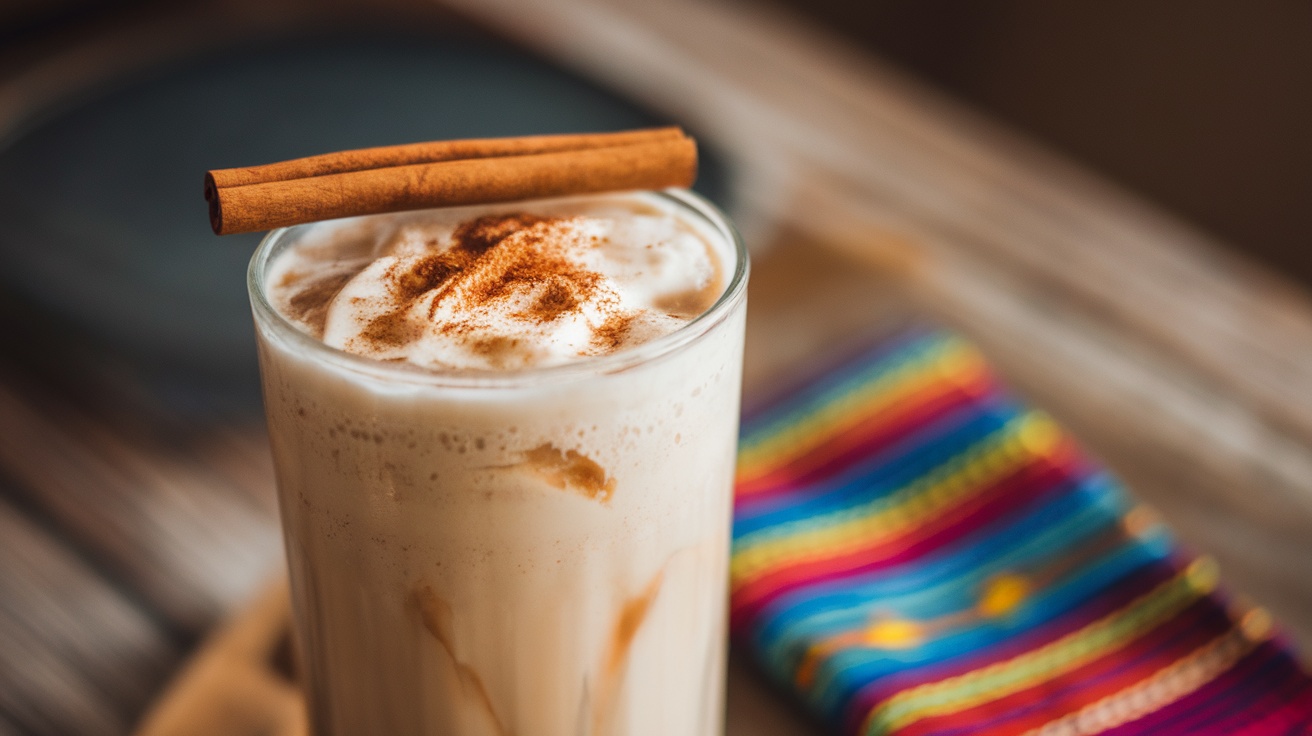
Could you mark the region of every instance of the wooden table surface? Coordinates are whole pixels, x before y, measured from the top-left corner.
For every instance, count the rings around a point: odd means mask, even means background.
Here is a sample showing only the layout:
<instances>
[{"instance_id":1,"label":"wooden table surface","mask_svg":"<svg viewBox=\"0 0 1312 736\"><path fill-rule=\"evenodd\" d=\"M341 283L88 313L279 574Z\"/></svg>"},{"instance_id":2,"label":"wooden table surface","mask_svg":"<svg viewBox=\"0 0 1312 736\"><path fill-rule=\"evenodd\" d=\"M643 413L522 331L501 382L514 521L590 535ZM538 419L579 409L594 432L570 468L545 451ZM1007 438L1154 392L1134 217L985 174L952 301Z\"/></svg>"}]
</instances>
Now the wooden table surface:
<instances>
[{"instance_id":1,"label":"wooden table surface","mask_svg":"<svg viewBox=\"0 0 1312 736\"><path fill-rule=\"evenodd\" d=\"M1230 584L1272 609L1305 651L1312 651L1312 304L1304 292L1230 254L1207 237L1047 152L903 79L882 65L789 17L751 6L704 2L447 0L453 9L685 122L733 162L736 217L755 252L745 378L749 399L829 348L925 315L949 323L978 342L1022 395L1053 412L1167 518L1188 543L1217 557ZM200 424L160 408L114 365L71 348L36 360L0 356L0 734L125 734L205 634L249 599L282 565L269 461L259 417L245 415ZM731 677L729 734L806 734L815 728L736 660ZM0 82L0 129L20 93L62 73L58 66L34 64ZM41 324L14 306L4 322L23 345L25 324Z\"/></svg>"}]
</instances>

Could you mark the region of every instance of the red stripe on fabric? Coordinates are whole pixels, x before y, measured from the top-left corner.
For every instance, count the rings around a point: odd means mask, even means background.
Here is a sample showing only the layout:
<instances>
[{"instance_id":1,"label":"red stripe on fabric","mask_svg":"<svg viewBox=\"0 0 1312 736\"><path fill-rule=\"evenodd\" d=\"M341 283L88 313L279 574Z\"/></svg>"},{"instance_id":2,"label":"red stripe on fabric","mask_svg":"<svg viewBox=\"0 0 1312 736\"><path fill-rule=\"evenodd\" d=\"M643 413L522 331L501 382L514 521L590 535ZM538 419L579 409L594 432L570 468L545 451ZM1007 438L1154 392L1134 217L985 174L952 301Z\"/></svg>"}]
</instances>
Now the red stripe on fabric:
<instances>
[{"instance_id":1,"label":"red stripe on fabric","mask_svg":"<svg viewBox=\"0 0 1312 736\"><path fill-rule=\"evenodd\" d=\"M1254 685L1265 691L1272 683L1261 672L1280 662L1274 660L1284 653L1263 644L1248 654L1224 673L1168 706L1108 732L1124 736L1170 733L1209 734L1228 734L1227 731L1210 728L1213 722L1233 712L1235 708L1247 711L1249 700L1235 701L1236 691Z\"/></svg>"},{"instance_id":2,"label":"red stripe on fabric","mask_svg":"<svg viewBox=\"0 0 1312 736\"><path fill-rule=\"evenodd\" d=\"M1078 668L1040 684L984 704L952 714L925 719L898 731L899 736L918 736L953 729L979 733L1000 734L1020 733L1039 728L1055 718L1075 712L1146 680L1162 669L1175 663L1233 628L1232 622L1211 600L1202 599L1173 619L1144 632L1125 646Z\"/></svg>"},{"instance_id":3,"label":"red stripe on fabric","mask_svg":"<svg viewBox=\"0 0 1312 736\"><path fill-rule=\"evenodd\" d=\"M1187 729L1189 733L1202 732L1230 735L1235 731L1252 725L1254 715L1282 706L1306 686L1308 680L1287 653L1272 642L1266 641L1259 645L1224 676L1215 680L1209 697L1201 698L1196 694L1180 701L1176 719L1166 723L1169 728Z\"/></svg>"},{"instance_id":4,"label":"red stripe on fabric","mask_svg":"<svg viewBox=\"0 0 1312 736\"><path fill-rule=\"evenodd\" d=\"M825 435L810 450L769 468L764 474L738 481L738 494L746 496L767 493L781 485L788 486L814 481L818 477L827 477L829 469L835 465L844 466L883 451L946 414L970 404L978 396L954 383L938 381L920 391L902 397L880 411L861 408L851 410L859 416L855 422L834 428L835 432Z\"/></svg>"},{"instance_id":5,"label":"red stripe on fabric","mask_svg":"<svg viewBox=\"0 0 1312 736\"><path fill-rule=\"evenodd\" d=\"M796 486L808 484L833 474L835 468L842 468L882 452L948 414L975 401L989 389L988 385L968 386L946 381L938 381L924 389L907 395L879 412L870 411L855 424L842 426L837 434L827 437L811 450L770 469L764 474L738 481L735 493L742 498L768 497L786 492Z\"/></svg>"},{"instance_id":6,"label":"red stripe on fabric","mask_svg":"<svg viewBox=\"0 0 1312 736\"><path fill-rule=\"evenodd\" d=\"M800 393L827 382L838 384L849 382L879 364L883 364L883 369L876 371L871 375L882 375L897 366L910 364L921 365L926 364L924 348L914 348L918 343L925 344L941 343L952 339L945 333L920 327L903 328L885 337L865 335L847 339L844 344L809 362L805 371L777 384L764 394L754 393L753 401L744 404L742 424L758 421L760 416L774 411ZM910 362L904 355L912 355ZM901 359L888 360L896 356Z\"/></svg>"},{"instance_id":7,"label":"red stripe on fabric","mask_svg":"<svg viewBox=\"0 0 1312 736\"><path fill-rule=\"evenodd\" d=\"M1254 708L1257 720L1241 728L1231 731L1231 736L1262 736L1300 734L1312 733L1312 684L1305 680L1302 684L1291 688L1285 695L1284 703L1263 714L1259 708Z\"/></svg>"},{"instance_id":8,"label":"red stripe on fabric","mask_svg":"<svg viewBox=\"0 0 1312 736\"><path fill-rule=\"evenodd\" d=\"M736 629L774 600L802 586L876 572L907 563L980 529L1010 512L1062 487L1062 482L1070 478L1070 466L1065 455L1051 458L1036 458L1016 471L929 520L924 525L912 527L907 533L883 542L867 545L844 555L779 566L733 590L730 625Z\"/></svg>"},{"instance_id":9,"label":"red stripe on fabric","mask_svg":"<svg viewBox=\"0 0 1312 736\"><path fill-rule=\"evenodd\" d=\"M1047 645L1119 610L1176 575L1179 570L1164 562L1154 562L1139 568L1111 586L1092 592L1092 597L1044 623L1028 628L1014 636L982 650L977 650L957 658L891 674L862 688L851 699L851 716L856 722L848 722L848 730L856 729L872 707L898 692L929 683L941 681L1008 660Z\"/></svg>"}]
</instances>

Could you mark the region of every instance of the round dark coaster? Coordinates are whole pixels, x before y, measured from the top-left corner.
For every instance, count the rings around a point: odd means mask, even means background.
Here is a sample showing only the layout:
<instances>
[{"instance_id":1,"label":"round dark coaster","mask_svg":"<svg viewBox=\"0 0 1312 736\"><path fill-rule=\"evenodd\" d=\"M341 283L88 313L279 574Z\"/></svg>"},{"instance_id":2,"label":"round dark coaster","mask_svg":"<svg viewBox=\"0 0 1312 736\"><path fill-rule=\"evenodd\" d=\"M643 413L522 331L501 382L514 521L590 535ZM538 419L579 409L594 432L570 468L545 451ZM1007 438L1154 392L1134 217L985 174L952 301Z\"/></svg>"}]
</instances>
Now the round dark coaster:
<instances>
[{"instance_id":1,"label":"round dark coaster","mask_svg":"<svg viewBox=\"0 0 1312 736\"><path fill-rule=\"evenodd\" d=\"M252 331L245 288L245 269L258 235L215 237L209 230L200 184L204 170L262 163L342 149L449 138L611 130L669 123L580 78L510 47L483 42L409 36L309 37L233 48L124 80L32 124L0 152L0 287L107 345L153 375L207 390L216 387L253 395L255 370ZM699 190L715 201L723 194L721 169L704 155Z\"/></svg>"}]
</instances>

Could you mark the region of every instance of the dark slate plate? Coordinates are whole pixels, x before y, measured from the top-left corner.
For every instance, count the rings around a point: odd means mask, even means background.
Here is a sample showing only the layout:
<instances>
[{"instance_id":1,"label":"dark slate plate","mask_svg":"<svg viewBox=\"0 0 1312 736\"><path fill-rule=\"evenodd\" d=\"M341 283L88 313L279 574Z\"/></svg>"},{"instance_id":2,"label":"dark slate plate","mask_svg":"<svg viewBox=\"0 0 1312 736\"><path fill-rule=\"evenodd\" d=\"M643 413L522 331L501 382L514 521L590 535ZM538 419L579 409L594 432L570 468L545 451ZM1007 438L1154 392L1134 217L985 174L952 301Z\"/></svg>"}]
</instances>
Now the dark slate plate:
<instances>
[{"instance_id":1,"label":"dark slate plate","mask_svg":"<svg viewBox=\"0 0 1312 736\"><path fill-rule=\"evenodd\" d=\"M341 149L446 138L622 129L668 123L591 83L510 47L442 38L398 36L342 37L303 38L229 49L127 80L35 122L0 152L0 287L105 344L152 377L208 391L253 395L255 364L244 271L258 235L214 237L208 227L200 180L205 169L255 164ZM721 171L704 153L699 189L715 201L723 193Z\"/></svg>"}]
</instances>

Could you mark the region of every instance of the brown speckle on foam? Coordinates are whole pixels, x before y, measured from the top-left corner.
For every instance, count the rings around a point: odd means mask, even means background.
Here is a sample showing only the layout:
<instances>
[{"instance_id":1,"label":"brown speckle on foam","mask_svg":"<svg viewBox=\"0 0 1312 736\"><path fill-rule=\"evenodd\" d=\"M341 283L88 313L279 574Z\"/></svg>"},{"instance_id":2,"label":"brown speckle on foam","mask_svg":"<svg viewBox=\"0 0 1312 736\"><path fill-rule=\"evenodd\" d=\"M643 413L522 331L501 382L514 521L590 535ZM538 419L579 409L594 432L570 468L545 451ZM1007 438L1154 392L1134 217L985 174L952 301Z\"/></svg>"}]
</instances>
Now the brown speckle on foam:
<instances>
[{"instance_id":1,"label":"brown speckle on foam","mask_svg":"<svg viewBox=\"0 0 1312 736\"><path fill-rule=\"evenodd\" d=\"M469 345L472 352L485 358L492 367L502 369L511 367L517 362L521 363L525 362L530 353L520 339L501 336L494 336L475 340Z\"/></svg>"},{"instance_id":2,"label":"brown speckle on foam","mask_svg":"<svg viewBox=\"0 0 1312 736\"><path fill-rule=\"evenodd\" d=\"M315 336L322 336L327 316L328 307L332 300L357 272L351 271L342 273L334 273L321 276L309 280L291 295L287 303L288 316L306 325Z\"/></svg>"},{"instance_id":3,"label":"brown speckle on foam","mask_svg":"<svg viewBox=\"0 0 1312 736\"><path fill-rule=\"evenodd\" d=\"M480 254L487 251L509 235L544 221L548 218L524 213L516 213L507 215L491 215L480 217L462 224L456 230L453 237L459 248L474 254Z\"/></svg>"},{"instance_id":4,"label":"brown speckle on foam","mask_svg":"<svg viewBox=\"0 0 1312 736\"><path fill-rule=\"evenodd\" d=\"M615 314L607 319L594 333L593 344L605 351L613 351L622 346L628 338L635 316L631 314Z\"/></svg>"},{"instance_id":5,"label":"brown speckle on foam","mask_svg":"<svg viewBox=\"0 0 1312 736\"><path fill-rule=\"evenodd\" d=\"M718 297L720 290L718 282L711 287L707 287L664 295L654 300L653 307L673 317L684 319L691 319L707 311Z\"/></svg>"},{"instance_id":6,"label":"brown speckle on foam","mask_svg":"<svg viewBox=\"0 0 1312 736\"><path fill-rule=\"evenodd\" d=\"M558 277L550 277L546 282L536 300L530 309L523 313L516 315L525 318L530 318L546 322L553 321L578 307L579 299L575 288L567 281Z\"/></svg>"},{"instance_id":7,"label":"brown speckle on foam","mask_svg":"<svg viewBox=\"0 0 1312 736\"><path fill-rule=\"evenodd\" d=\"M415 323L405 312L399 311L385 313L371 320L361 333L360 338L375 345L383 345L394 347L405 345L421 337L423 332L422 325Z\"/></svg>"},{"instance_id":8,"label":"brown speckle on foam","mask_svg":"<svg viewBox=\"0 0 1312 736\"><path fill-rule=\"evenodd\" d=\"M466 268L473 259L473 255L458 248L427 256L403 269L395 266L388 273L393 291L403 300L412 301L428 291L440 286L453 276Z\"/></svg>"}]
</instances>

